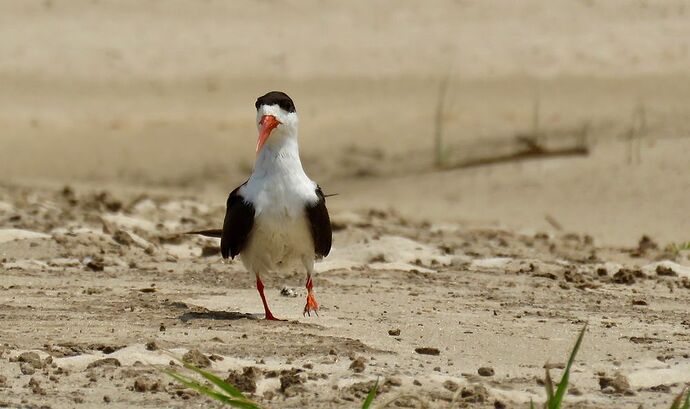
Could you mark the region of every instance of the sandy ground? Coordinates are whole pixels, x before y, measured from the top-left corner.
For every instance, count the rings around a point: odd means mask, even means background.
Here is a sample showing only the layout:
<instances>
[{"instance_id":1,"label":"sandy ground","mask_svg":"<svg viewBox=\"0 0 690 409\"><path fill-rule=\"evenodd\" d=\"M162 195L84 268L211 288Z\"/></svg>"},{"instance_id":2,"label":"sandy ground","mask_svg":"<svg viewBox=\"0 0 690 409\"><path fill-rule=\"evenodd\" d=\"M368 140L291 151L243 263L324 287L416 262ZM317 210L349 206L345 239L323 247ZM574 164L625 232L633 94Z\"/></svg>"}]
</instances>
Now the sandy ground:
<instances>
[{"instance_id":1,"label":"sandy ground","mask_svg":"<svg viewBox=\"0 0 690 409\"><path fill-rule=\"evenodd\" d=\"M572 378L569 399L586 407L636 407L668 402L690 375L687 296L690 289L690 268L686 257L669 254L650 239L633 248L600 247L590 237L573 234L520 234L497 229L476 229L454 224L417 223L391 212L335 213L335 250L318 268L318 297L323 306L319 317L301 317L303 273L270 274L266 279L273 310L288 322L260 321L261 305L251 277L238 262L222 263L214 240L172 234L193 227L214 226L223 216L223 207L164 195L157 196L9 188L2 189L2 215L11 228L0 230L3 282L0 291L2 311L2 401L5 406L96 407L108 399L111 407L175 407L208 406L206 399L184 391L155 369L194 349L210 359L195 360L221 374L239 370L239 382L269 407L355 407L377 377L384 386L380 400L396 399L400 407L419 407L409 394L420 396L429 407L524 405L531 399L540 400L544 392L539 384L545 362L562 365L579 329L587 322L590 326ZM601 388L602 379L625 377L615 387ZM479 376L481 367L491 368L491 376ZM36 352L38 360L29 362L26 351ZM418 348L431 348L433 355L420 354ZM283 286L296 295L281 296Z\"/></svg>"},{"instance_id":2,"label":"sandy ground","mask_svg":"<svg viewBox=\"0 0 690 409\"><path fill-rule=\"evenodd\" d=\"M356 408L377 377L383 385L380 402L394 400L397 407L526 407L528 400L543 401L544 363L551 363L557 375L584 322L590 325L573 374L568 400L574 407L665 408L690 378L689 252L671 252L667 245L690 240L690 158L690 17L687 2L552 1L549 8L538 1L335 2L105 1L16 0L0 5L0 407L210 407L209 401L173 383L157 370L192 350L196 362L244 387L270 408ZM257 319L262 308L251 277L238 262L222 263L214 240L176 235L181 231L220 226L227 192L246 179L252 167L255 138L253 100L268 89L286 90L295 100L300 117L301 151L306 170L332 196L328 204L336 226L334 252L318 265L317 296L323 308L319 317L303 318L303 272L281 272L265 277L272 308L288 322L270 323ZM587 127L588 155L441 170L434 167L434 134L439 85L448 79L443 115L444 154L451 160L509 147L518 135L538 129L546 137Z\"/></svg>"}]
</instances>

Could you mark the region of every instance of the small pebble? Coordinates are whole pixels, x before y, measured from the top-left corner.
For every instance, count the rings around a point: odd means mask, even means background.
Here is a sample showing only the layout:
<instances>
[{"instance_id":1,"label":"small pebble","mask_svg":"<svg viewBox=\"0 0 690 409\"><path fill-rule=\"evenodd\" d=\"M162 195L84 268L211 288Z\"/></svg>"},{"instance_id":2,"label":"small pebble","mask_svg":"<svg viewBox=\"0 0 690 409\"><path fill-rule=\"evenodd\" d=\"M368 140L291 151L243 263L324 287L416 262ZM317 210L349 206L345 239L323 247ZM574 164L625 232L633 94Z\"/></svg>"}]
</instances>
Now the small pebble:
<instances>
[{"instance_id":1,"label":"small pebble","mask_svg":"<svg viewBox=\"0 0 690 409\"><path fill-rule=\"evenodd\" d=\"M428 347L422 347L420 348L416 348L415 351L416 353L424 355L433 355L435 356L440 354L440 350L438 348Z\"/></svg>"},{"instance_id":2,"label":"small pebble","mask_svg":"<svg viewBox=\"0 0 690 409\"><path fill-rule=\"evenodd\" d=\"M485 377L492 376L495 374L495 373L493 368L489 367L480 367L478 370L478 374L481 376L487 376Z\"/></svg>"},{"instance_id":3,"label":"small pebble","mask_svg":"<svg viewBox=\"0 0 690 409\"><path fill-rule=\"evenodd\" d=\"M157 380L149 378L150 377L140 376L135 380L134 385L134 390L138 392L156 391L161 389L161 385Z\"/></svg>"},{"instance_id":4,"label":"small pebble","mask_svg":"<svg viewBox=\"0 0 690 409\"><path fill-rule=\"evenodd\" d=\"M292 288L287 287L283 287L281 290L280 295L284 297L289 297L293 298L298 296L297 292Z\"/></svg>"},{"instance_id":5,"label":"small pebble","mask_svg":"<svg viewBox=\"0 0 690 409\"><path fill-rule=\"evenodd\" d=\"M451 380L447 380L443 383L443 387L448 390L452 392L454 392L458 390L458 384L455 382Z\"/></svg>"},{"instance_id":6,"label":"small pebble","mask_svg":"<svg viewBox=\"0 0 690 409\"><path fill-rule=\"evenodd\" d=\"M183 355L182 361L193 365L199 368L203 368L211 366L211 360L203 354L197 349L192 349Z\"/></svg>"},{"instance_id":7,"label":"small pebble","mask_svg":"<svg viewBox=\"0 0 690 409\"><path fill-rule=\"evenodd\" d=\"M18 356L17 360L20 362L24 362L30 364L33 368L38 369L43 368L44 364L41 360L39 355L35 352L24 352Z\"/></svg>"},{"instance_id":8,"label":"small pebble","mask_svg":"<svg viewBox=\"0 0 690 409\"><path fill-rule=\"evenodd\" d=\"M22 374L27 375L33 375L36 371L32 365L26 362L21 362L20 365L20 370Z\"/></svg>"},{"instance_id":9,"label":"small pebble","mask_svg":"<svg viewBox=\"0 0 690 409\"><path fill-rule=\"evenodd\" d=\"M360 373L364 371L365 367L365 363L364 358L360 357L358 357L352 362L349 368L353 370L356 373Z\"/></svg>"}]
</instances>

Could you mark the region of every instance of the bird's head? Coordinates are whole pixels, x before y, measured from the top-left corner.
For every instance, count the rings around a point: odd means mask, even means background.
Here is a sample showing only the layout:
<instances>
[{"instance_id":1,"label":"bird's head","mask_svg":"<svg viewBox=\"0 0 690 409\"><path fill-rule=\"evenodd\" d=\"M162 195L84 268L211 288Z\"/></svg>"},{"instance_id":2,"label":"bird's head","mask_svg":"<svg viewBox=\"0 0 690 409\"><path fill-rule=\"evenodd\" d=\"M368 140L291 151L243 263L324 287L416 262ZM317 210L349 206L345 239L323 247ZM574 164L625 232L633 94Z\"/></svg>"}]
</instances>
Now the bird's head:
<instances>
[{"instance_id":1,"label":"bird's head","mask_svg":"<svg viewBox=\"0 0 690 409\"><path fill-rule=\"evenodd\" d=\"M277 91L272 91L256 99L255 106L257 110L257 126L259 134L256 149L257 155L265 145L280 145L288 138L295 137L297 133L298 121L295 106L292 100L287 94Z\"/></svg>"}]
</instances>

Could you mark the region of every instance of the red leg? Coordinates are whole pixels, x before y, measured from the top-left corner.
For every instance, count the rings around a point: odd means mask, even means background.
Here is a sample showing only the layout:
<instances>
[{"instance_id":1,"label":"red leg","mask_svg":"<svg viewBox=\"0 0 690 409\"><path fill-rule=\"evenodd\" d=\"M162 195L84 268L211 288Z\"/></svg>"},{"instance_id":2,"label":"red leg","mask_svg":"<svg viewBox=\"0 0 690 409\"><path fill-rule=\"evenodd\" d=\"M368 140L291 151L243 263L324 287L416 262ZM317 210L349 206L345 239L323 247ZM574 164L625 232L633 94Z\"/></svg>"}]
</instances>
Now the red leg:
<instances>
[{"instance_id":1,"label":"red leg","mask_svg":"<svg viewBox=\"0 0 690 409\"><path fill-rule=\"evenodd\" d=\"M312 280L310 274L307 279L306 286L308 292L307 295L306 305L305 306L303 315L307 315L311 316L311 312L314 312L318 317L318 310L319 306L315 298L313 291L313 285Z\"/></svg>"},{"instance_id":2,"label":"red leg","mask_svg":"<svg viewBox=\"0 0 690 409\"><path fill-rule=\"evenodd\" d=\"M266 320L270 320L281 321L281 320L274 317L270 310L265 297L264 292L264 286L261 280L257 274L257 279L256 286L257 284L257 289L261 297L265 312L265 318Z\"/></svg>"}]
</instances>

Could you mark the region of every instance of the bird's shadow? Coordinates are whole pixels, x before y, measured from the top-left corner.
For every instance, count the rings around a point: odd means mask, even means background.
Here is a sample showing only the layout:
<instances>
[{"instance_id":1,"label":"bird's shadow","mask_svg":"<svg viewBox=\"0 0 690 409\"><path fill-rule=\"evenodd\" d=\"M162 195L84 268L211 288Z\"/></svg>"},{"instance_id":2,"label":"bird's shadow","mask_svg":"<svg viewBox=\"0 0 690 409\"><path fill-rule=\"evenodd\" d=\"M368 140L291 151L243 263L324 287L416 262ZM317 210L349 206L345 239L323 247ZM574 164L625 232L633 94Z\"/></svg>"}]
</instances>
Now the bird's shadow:
<instances>
[{"instance_id":1,"label":"bird's shadow","mask_svg":"<svg viewBox=\"0 0 690 409\"><path fill-rule=\"evenodd\" d=\"M257 314L244 313L233 311L212 311L209 310L205 311L188 311L179 316L179 319L183 322L200 319L205 320L227 320L231 321L244 319L257 320L261 317Z\"/></svg>"}]
</instances>

